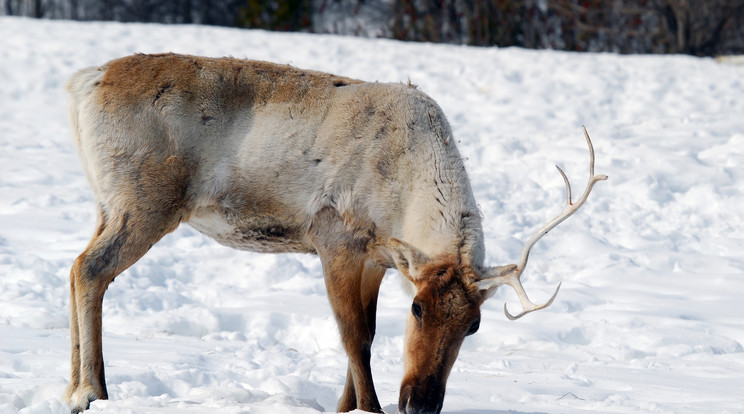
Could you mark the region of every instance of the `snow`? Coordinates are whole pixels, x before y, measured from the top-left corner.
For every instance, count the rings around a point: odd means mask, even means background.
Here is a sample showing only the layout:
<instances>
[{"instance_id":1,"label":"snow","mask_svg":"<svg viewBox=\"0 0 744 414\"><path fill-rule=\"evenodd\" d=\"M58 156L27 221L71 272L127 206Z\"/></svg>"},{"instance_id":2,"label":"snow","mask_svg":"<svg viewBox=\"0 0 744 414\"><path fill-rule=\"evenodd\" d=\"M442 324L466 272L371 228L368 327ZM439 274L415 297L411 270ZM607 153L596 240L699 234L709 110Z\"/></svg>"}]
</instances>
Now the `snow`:
<instances>
[{"instance_id":1,"label":"snow","mask_svg":"<svg viewBox=\"0 0 744 414\"><path fill-rule=\"evenodd\" d=\"M439 102L450 120L484 216L488 263L496 265L517 261L524 240L563 207L563 183L551 163L560 163L580 194L586 181L588 157L581 129L584 124L594 140L598 172L610 177L597 185L583 208L536 245L523 280L534 301L546 300L560 281L564 284L553 306L512 323L502 315L505 301L514 313L519 303L510 289L502 289L484 305L480 332L466 340L449 380L443 413L665 413L744 413L744 164L744 67L684 56L627 56L439 45L300 34L284 34L210 27L51 21L1 17L0 28L0 413L69 413L61 397L69 377L68 272L75 257L84 249L95 225L93 198L72 144L67 119L64 83L75 70L135 52L172 52L262 59L369 80L413 82ZM93 402L91 413L308 413L333 411L345 380L346 360L325 294L319 260L309 255L257 255L224 248L185 225L165 238L110 286L104 301L104 351L110 400ZM372 362L379 398L387 412L395 412L401 376L404 318L411 306L396 272L390 271L383 282Z\"/></svg>"}]
</instances>

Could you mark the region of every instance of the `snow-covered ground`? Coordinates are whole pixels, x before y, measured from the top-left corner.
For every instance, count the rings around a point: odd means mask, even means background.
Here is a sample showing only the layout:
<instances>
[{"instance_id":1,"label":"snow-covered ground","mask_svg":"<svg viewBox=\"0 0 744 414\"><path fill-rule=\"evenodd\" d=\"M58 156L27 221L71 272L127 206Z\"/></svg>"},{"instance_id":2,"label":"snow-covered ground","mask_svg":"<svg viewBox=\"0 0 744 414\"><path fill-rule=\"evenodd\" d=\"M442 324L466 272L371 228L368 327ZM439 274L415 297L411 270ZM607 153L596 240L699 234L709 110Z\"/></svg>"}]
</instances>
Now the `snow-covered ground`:
<instances>
[{"instance_id":1,"label":"snow-covered ground","mask_svg":"<svg viewBox=\"0 0 744 414\"><path fill-rule=\"evenodd\" d=\"M444 413L730 413L744 411L744 67L717 64L714 60L680 56L628 56L452 46L190 26L66 22L0 18L0 413L67 413L61 397L69 375L68 270L94 230L93 199L71 142L63 84L73 71L134 52L173 52L262 59L369 80L413 82L439 102L452 125L483 212L489 264L516 262L524 240L563 207L563 184L552 163L563 165L578 193L586 182L588 157L580 125L586 125L595 143L598 173L608 174L609 181L599 183L584 208L536 245L523 278L533 300L543 301L562 280L563 287L553 306L512 323L502 315L504 301L514 310L519 305L511 289L503 289L484 305L480 332L466 340L448 383ZM93 402L91 413L309 413L334 410L346 374L346 361L325 294L319 261L313 256L252 254L224 248L184 225L113 282L104 299L104 349L110 400ZM372 361L379 398L388 412L395 412L401 375L404 318L411 306L392 270L383 282Z\"/></svg>"}]
</instances>

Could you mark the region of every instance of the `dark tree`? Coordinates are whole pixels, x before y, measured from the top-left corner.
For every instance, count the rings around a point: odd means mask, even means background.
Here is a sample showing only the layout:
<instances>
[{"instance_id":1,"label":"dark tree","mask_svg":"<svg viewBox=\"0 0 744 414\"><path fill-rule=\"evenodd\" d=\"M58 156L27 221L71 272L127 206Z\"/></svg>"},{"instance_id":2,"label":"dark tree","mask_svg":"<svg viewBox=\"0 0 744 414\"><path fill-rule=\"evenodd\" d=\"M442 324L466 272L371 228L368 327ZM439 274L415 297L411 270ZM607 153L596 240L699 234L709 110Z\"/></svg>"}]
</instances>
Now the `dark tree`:
<instances>
[{"instance_id":1,"label":"dark tree","mask_svg":"<svg viewBox=\"0 0 744 414\"><path fill-rule=\"evenodd\" d=\"M213 0L208 2L197 0L0 0L2 14L59 19L102 20L223 25L286 31L306 31L375 37L390 37L402 40L452 43L485 46L494 45L581 51L606 51L620 53L681 53L704 56L744 53L744 0L267 0Z\"/></svg>"}]
</instances>

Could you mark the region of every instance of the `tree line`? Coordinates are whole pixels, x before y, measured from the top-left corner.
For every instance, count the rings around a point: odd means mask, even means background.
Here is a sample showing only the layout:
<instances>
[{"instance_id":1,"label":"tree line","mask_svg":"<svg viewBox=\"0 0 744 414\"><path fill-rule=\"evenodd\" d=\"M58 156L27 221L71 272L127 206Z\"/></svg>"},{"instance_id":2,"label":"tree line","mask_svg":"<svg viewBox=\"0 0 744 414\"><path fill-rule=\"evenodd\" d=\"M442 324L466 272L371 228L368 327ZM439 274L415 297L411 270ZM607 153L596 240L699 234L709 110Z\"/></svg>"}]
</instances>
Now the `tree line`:
<instances>
[{"instance_id":1,"label":"tree line","mask_svg":"<svg viewBox=\"0 0 744 414\"><path fill-rule=\"evenodd\" d=\"M437 42L483 46L513 46L578 51L605 51L621 53L680 53L704 56L744 53L744 0L393 0L214 0L210 1L188 0L0 0L2 14L57 19L90 20L113 20L127 22L193 23L284 31L296 31L390 38L411 41Z\"/></svg>"}]
</instances>

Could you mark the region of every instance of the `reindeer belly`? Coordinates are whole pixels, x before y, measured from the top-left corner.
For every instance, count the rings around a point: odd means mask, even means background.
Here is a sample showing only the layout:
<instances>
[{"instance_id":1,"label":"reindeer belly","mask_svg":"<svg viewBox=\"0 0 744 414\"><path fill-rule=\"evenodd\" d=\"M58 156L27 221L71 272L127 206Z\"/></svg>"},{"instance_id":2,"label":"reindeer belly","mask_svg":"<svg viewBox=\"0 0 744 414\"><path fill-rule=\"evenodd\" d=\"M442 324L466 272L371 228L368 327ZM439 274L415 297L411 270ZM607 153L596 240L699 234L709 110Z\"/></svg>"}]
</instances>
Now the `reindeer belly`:
<instances>
[{"instance_id":1,"label":"reindeer belly","mask_svg":"<svg viewBox=\"0 0 744 414\"><path fill-rule=\"evenodd\" d=\"M188 222L196 230L212 238L221 244L237 249L263 253L314 253L316 249L306 240L305 231L299 224L288 224L276 218L268 216L244 216L230 209L202 208L193 213Z\"/></svg>"}]
</instances>

